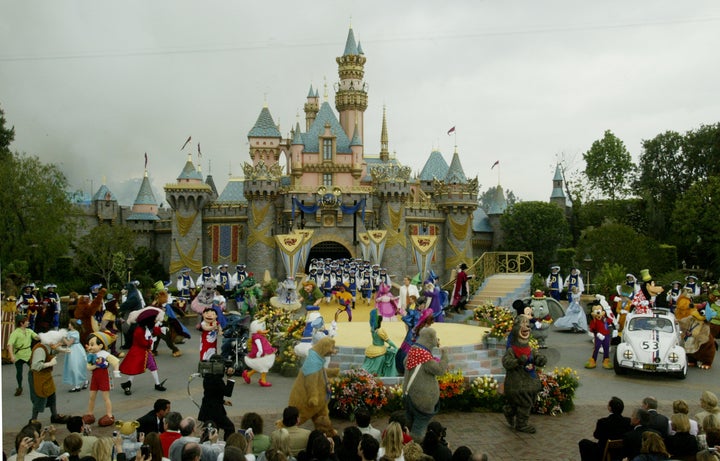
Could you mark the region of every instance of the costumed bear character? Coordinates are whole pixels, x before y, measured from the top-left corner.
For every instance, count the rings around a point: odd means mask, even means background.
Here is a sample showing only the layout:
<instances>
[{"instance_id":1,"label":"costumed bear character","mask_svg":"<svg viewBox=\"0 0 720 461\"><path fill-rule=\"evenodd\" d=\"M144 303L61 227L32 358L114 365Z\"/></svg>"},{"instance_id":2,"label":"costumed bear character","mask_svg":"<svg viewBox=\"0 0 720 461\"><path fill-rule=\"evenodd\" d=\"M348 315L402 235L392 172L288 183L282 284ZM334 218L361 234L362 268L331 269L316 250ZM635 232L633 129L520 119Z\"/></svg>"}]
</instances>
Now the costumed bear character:
<instances>
[{"instance_id":1,"label":"costumed bear character","mask_svg":"<svg viewBox=\"0 0 720 461\"><path fill-rule=\"evenodd\" d=\"M594 343L594 347L592 356L584 366L590 369L596 368L597 357L601 346L603 350L603 360L602 367L606 369L612 369L613 365L610 360L611 323L605 315L605 311L602 305L599 303L592 307L591 315L592 319L589 326L589 334L593 339Z\"/></svg>"},{"instance_id":2,"label":"costumed bear character","mask_svg":"<svg viewBox=\"0 0 720 461\"><path fill-rule=\"evenodd\" d=\"M164 380L160 382L158 374L158 368L151 350L154 342L161 330L157 325L161 323L165 312L155 307L147 307L131 313L128 318L128 322L137 324L133 331L132 345L120 365L121 374L128 375L128 380L120 384L126 396L132 394L131 388L135 375L142 374L149 369L155 383L155 391L165 391Z\"/></svg>"},{"instance_id":3,"label":"costumed bear character","mask_svg":"<svg viewBox=\"0 0 720 461\"><path fill-rule=\"evenodd\" d=\"M383 318L378 315L377 309L372 309L370 313L370 317L369 321L372 340L372 344L365 349L365 357L362 368L372 374L382 377L392 377L397 375L397 371L395 367L395 357L397 348L385 330L381 327Z\"/></svg>"},{"instance_id":4,"label":"costumed bear character","mask_svg":"<svg viewBox=\"0 0 720 461\"><path fill-rule=\"evenodd\" d=\"M87 341L91 333L100 330L95 315L101 311L103 299L108 291L104 288L101 288L97 296L90 301L89 296L80 296L76 307L74 311L75 318L80 320L83 322L79 325L80 339L83 344L87 344Z\"/></svg>"},{"instance_id":5,"label":"costumed bear character","mask_svg":"<svg viewBox=\"0 0 720 461\"><path fill-rule=\"evenodd\" d=\"M113 376L120 379L120 372L118 368L119 363L119 359L113 355L108 350L109 346L115 341L115 336L108 330L102 332L98 331L91 334L86 345L87 355L87 370L91 373L88 409L87 413L83 417L83 421L87 424L92 424L95 420L94 413L95 401L98 391L102 393L102 397L105 405L105 415L101 417L98 423L101 427L114 425L115 421L112 411L112 404L110 398L110 379L108 366L112 366L113 370Z\"/></svg>"},{"instance_id":6,"label":"costumed bear character","mask_svg":"<svg viewBox=\"0 0 720 461\"><path fill-rule=\"evenodd\" d=\"M206 278L203 282L197 295L191 302L191 309L198 314L202 314L205 309L212 306L215 295L215 282L213 278Z\"/></svg>"},{"instance_id":7,"label":"costumed bear character","mask_svg":"<svg viewBox=\"0 0 720 461\"><path fill-rule=\"evenodd\" d=\"M536 428L528 423L529 416L542 385L537 374L537 367L544 367L547 361L545 355L534 353L528 342L530 337L530 318L526 315L519 315L514 320L513 327L509 336L509 344L505 354L502 359L502 364L506 371L504 387L504 393L506 400L503 410L506 419L510 426L521 432L536 433Z\"/></svg>"},{"instance_id":8,"label":"costumed bear character","mask_svg":"<svg viewBox=\"0 0 720 461\"><path fill-rule=\"evenodd\" d=\"M202 314L202 320L198 326L198 328L201 332L200 355L200 361L208 361L214 355L219 353L218 350L219 339L222 334L222 328L218 321L217 311L211 307L206 307Z\"/></svg>"},{"instance_id":9,"label":"costumed bear character","mask_svg":"<svg viewBox=\"0 0 720 461\"><path fill-rule=\"evenodd\" d=\"M275 361L275 352L278 350L271 345L266 336L268 331L264 320L253 320L250 325L251 341L251 345L249 353L244 358L245 362L250 369L243 371L242 376L246 383L250 384L252 375L259 371L261 376L258 384L263 387L270 387L271 383L267 382L266 376Z\"/></svg>"},{"instance_id":10,"label":"costumed bear character","mask_svg":"<svg viewBox=\"0 0 720 461\"><path fill-rule=\"evenodd\" d=\"M325 360L336 352L334 339L326 337L320 340L310 349L290 392L288 405L297 407L299 411L298 425L301 425L308 420L312 420L316 429L322 431L329 436L336 435L330 420L328 405L329 401L328 384L328 378L337 376L339 372L338 368L325 369Z\"/></svg>"},{"instance_id":11,"label":"costumed bear character","mask_svg":"<svg viewBox=\"0 0 720 461\"><path fill-rule=\"evenodd\" d=\"M633 312L637 314L643 314L652 313L652 308L654 305L655 297L664 291L662 287L656 285L648 269L643 269L641 272L642 281L640 285L640 290L635 295L631 303L633 307Z\"/></svg>"},{"instance_id":12,"label":"costumed bear character","mask_svg":"<svg viewBox=\"0 0 720 461\"><path fill-rule=\"evenodd\" d=\"M683 346L686 352L688 366L697 366L702 369L710 369L716 353L715 344L715 339L711 333L710 325L710 321L714 316L715 312L706 307L703 313L696 309L691 309L691 314L678 321L680 326L683 340L684 340Z\"/></svg>"},{"instance_id":13,"label":"costumed bear character","mask_svg":"<svg viewBox=\"0 0 720 461\"><path fill-rule=\"evenodd\" d=\"M687 289L682 289L676 301L675 306L675 316L677 321L679 321L691 315L691 314L694 309L692 301L692 295L691 290Z\"/></svg>"},{"instance_id":14,"label":"costumed bear character","mask_svg":"<svg viewBox=\"0 0 720 461\"><path fill-rule=\"evenodd\" d=\"M144 442L144 434L139 442L138 439L136 430L141 424L137 421L123 421L119 420L115 422L115 427L118 427L118 432L122 440L122 445L123 451L127 457L127 459L133 459Z\"/></svg>"},{"instance_id":15,"label":"costumed bear character","mask_svg":"<svg viewBox=\"0 0 720 461\"><path fill-rule=\"evenodd\" d=\"M440 360L432 355L433 348L441 346L435 329L430 326L421 330L414 345L409 350L405 363L405 378L403 382L403 391L406 417L408 421L411 436L416 440L421 440L425 433L428 425L433 416L437 413L440 394L437 377L448 371L448 356L445 347L440 350Z\"/></svg>"},{"instance_id":16,"label":"costumed bear character","mask_svg":"<svg viewBox=\"0 0 720 461\"><path fill-rule=\"evenodd\" d=\"M390 285L385 283L381 283L378 288L375 299L375 302L378 312L384 321L395 321L398 307L397 298L392 295Z\"/></svg>"},{"instance_id":17,"label":"costumed bear character","mask_svg":"<svg viewBox=\"0 0 720 461\"><path fill-rule=\"evenodd\" d=\"M532 336L538 340L540 348L545 348L547 347L545 343L549 333L549 330L553 322L547 302L543 292L540 290L536 290L531 299L531 305L530 303L531 313L530 324Z\"/></svg>"}]
</instances>

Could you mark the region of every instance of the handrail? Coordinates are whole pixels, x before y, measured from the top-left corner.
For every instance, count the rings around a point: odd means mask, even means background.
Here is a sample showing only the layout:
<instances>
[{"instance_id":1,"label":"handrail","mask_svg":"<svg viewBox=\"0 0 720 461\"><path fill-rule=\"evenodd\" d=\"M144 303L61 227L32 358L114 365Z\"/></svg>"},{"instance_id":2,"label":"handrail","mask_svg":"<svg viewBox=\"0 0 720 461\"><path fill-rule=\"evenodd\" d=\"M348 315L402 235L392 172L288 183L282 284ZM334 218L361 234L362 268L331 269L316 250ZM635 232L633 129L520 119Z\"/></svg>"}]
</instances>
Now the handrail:
<instances>
[{"instance_id":1,"label":"handrail","mask_svg":"<svg viewBox=\"0 0 720 461\"><path fill-rule=\"evenodd\" d=\"M533 252L526 251L524 252L485 252L470 265L466 271L469 274L471 270L475 270L475 283L481 284L484 279L492 275L499 273L534 273L534 256ZM456 278L442 285L443 289L447 289L453 286Z\"/></svg>"}]
</instances>

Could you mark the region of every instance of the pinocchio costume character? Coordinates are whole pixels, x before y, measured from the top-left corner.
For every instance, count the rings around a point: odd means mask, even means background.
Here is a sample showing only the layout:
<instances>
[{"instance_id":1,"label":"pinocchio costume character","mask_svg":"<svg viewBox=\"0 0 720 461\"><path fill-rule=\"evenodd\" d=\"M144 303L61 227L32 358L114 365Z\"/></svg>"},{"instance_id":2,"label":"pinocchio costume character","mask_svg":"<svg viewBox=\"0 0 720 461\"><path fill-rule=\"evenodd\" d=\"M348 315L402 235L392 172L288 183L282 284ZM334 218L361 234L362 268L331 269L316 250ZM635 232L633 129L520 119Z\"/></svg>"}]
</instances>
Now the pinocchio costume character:
<instances>
[{"instance_id":1,"label":"pinocchio costume character","mask_svg":"<svg viewBox=\"0 0 720 461\"><path fill-rule=\"evenodd\" d=\"M100 418L98 424L103 427L113 425L115 421L112 411L112 403L110 399L110 379L108 366L112 366L114 371L114 377L120 378L120 372L118 368L119 363L119 359L110 353L108 349L115 340L115 335L106 330L91 333L86 344L87 356L87 368L91 375L89 400L87 413L83 417L84 424L91 424L95 422L94 411L95 401L98 391L101 392L104 401L106 414Z\"/></svg>"}]
</instances>

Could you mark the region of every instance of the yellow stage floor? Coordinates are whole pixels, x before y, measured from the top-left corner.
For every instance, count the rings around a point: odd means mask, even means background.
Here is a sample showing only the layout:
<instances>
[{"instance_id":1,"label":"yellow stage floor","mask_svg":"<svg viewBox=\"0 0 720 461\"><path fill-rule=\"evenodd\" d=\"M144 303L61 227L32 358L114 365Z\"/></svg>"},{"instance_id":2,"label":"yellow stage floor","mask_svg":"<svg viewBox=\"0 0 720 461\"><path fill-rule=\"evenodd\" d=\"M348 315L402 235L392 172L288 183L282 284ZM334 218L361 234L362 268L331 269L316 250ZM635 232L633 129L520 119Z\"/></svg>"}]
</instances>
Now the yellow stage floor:
<instances>
[{"instance_id":1,"label":"yellow stage floor","mask_svg":"<svg viewBox=\"0 0 720 461\"><path fill-rule=\"evenodd\" d=\"M369 316L372 306L359 302L353 312L353 322L348 322L344 311L339 315L336 340L336 345L344 347L367 347L371 341L369 321ZM457 346L481 343L485 332L489 329L472 325L453 323L434 323L433 328L437 331L441 346ZM399 347L404 338L406 330L405 325L398 316L396 321L392 322L384 321L382 325L393 342ZM327 324L332 321L339 305L335 303L325 304L323 301L320 305L320 311Z\"/></svg>"}]
</instances>

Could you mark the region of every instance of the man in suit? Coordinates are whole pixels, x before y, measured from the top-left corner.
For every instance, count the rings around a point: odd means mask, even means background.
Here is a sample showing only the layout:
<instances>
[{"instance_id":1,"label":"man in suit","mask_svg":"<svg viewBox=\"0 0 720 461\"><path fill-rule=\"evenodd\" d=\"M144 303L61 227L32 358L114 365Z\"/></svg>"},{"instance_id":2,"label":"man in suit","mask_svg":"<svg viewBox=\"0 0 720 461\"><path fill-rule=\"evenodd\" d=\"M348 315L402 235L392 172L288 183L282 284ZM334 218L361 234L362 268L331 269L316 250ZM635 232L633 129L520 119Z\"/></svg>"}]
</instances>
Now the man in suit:
<instances>
[{"instance_id":1,"label":"man in suit","mask_svg":"<svg viewBox=\"0 0 720 461\"><path fill-rule=\"evenodd\" d=\"M609 416L597 420L595 429L593 436L598 440L597 442L587 439L583 439L578 442L581 459L583 461L600 461L602 457L607 440L621 439L626 432L632 428L630 418L622 416L624 405L623 401L617 397L612 397L608 403Z\"/></svg>"},{"instance_id":2,"label":"man in suit","mask_svg":"<svg viewBox=\"0 0 720 461\"><path fill-rule=\"evenodd\" d=\"M138 434L142 433L147 434L151 432L155 432L159 434L165 431L164 422L164 418L171 410L171 402L165 399L157 399L155 402L152 410L143 416L137 419L139 426L137 429Z\"/></svg>"},{"instance_id":3,"label":"man in suit","mask_svg":"<svg viewBox=\"0 0 720 461\"><path fill-rule=\"evenodd\" d=\"M631 419L632 429L623 435L623 448L624 456L631 460L640 453L642 446L642 437L644 432L652 431L659 434L659 432L651 427L650 428L651 416L644 408L637 408L633 413Z\"/></svg>"},{"instance_id":4,"label":"man in suit","mask_svg":"<svg viewBox=\"0 0 720 461\"><path fill-rule=\"evenodd\" d=\"M668 418L657 411L658 403L656 398L651 396L643 398L642 404L642 408L648 412L650 416L650 421L648 426L660 433L663 438L668 437L669 423Z\"/></svg>"}]
</instances>

